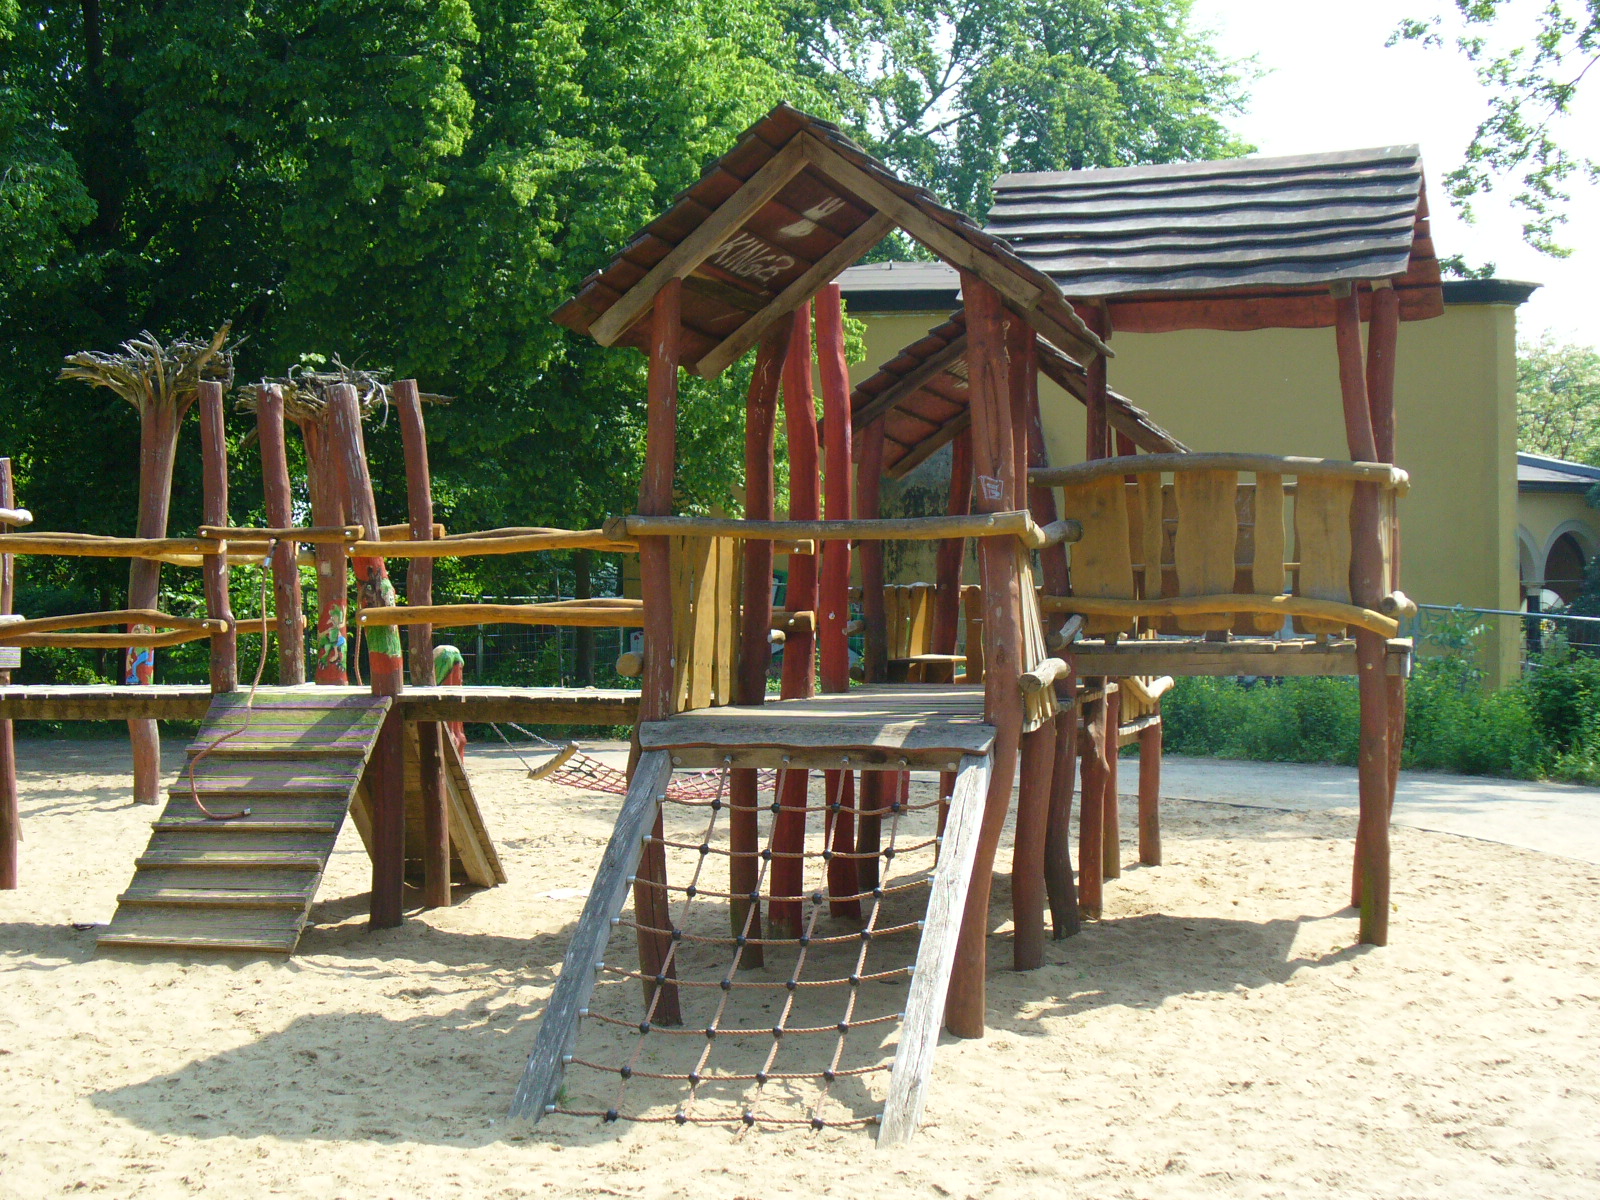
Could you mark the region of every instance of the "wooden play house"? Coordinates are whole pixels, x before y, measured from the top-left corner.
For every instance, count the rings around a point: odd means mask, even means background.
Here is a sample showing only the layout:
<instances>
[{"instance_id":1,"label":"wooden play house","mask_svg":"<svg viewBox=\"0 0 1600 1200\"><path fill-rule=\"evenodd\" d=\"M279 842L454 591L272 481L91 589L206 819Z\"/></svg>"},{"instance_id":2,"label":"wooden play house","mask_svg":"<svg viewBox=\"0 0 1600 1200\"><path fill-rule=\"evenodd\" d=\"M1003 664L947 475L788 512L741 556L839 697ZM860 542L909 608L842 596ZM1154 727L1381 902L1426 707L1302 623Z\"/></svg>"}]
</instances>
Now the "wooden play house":
<instances>
[{"instance_id":1,"label":"wooden play house","mask_svg":"<svg viewBox=\"0 0 1600 1200\"><path fill-rule=\"evenodd\" d=\"M1371 253L1241 292L1233 281L1175 273L1194 303L1159 309L1168 319L1337 325L1352 462L1192 452L1107 385L1109 306L1054 279L1055 258L987 231L895 177L828 124L781 106L752 129L555 315L569 329L648 355L648 452L639 512L606 527L640 545L645 631L637 760L631 787L546 1013L513 1112L696 1123L718 1097L746 1124L880 1122L879 1142L901 1141L915 1129L938 1030L982 1035L991 876L1020 765L1012 878L1013 965L1041 964L1047 901L1060 937L1080 915L1067 836L1077 746L1086 737L1083 902L1097 910L1114 744L1154 724L1164 677L1192 672L1358 674L1363 706L1359 867L1362 941L1386 940L1392 726L1410 655L1396 634L1397 498L1407 481L1387 460L1394 328L1403 304L1426 316L1429 262L1418 169L1410 174L1410 209L1353 238ZM852 393L846 377L837 273L897 228L960 272L964 310ZM747 407L745 518L673 514L679 370L715 377L750 348L757 351ZM901 1026L881 1112L830 1120L824 1102L871 1066L847 1069L851 1030L881 1022ZM881 518L879 481L952 440L959 447L948 515ZM1037 415L1041 371L1086 403L1090 462L1050 466ZM913 597L883 578L882 543L895 538L941 542L938 577ZM781 695L768 699L773 546L791 548ZM725 768L727 793L688 814L665 797L672 768ZM1122 210L1168 185L1084 192L1071 211L1116 232ZM712 1069L718 1047L741 1037L769 1040L765 1065L752 1073ZM780 395L789 450L790 506L778 520L771 481ZM917 767L946 773L943 799L914 803L904 773ZM1343 166L1307 183L1264 173L1279 203L1337 181ZM899 1003L864 1019L870 986L910 976ZM852 686L845 640L853 627L866 633L863 685ZM921 931L913 961L872 969L910 929ZM968 537L977 543L980 586L964 593L958 571ZM617 928L637 940L637 968L607 955ZM831 990L842 998L834 1018L795 1005ZM800 1097L805 1116L773 1115L777 1087ZM1221 191L1250 186L1250 169L1223 165ZM841 945L860 948L831 976L821 956ZM1361 362L1359 324L1372 311L1371 369ZM916 849L937 855L918 875L901 864ZM772 795L757 794L761 768L779 772ZM677 1088L677 1096L634 1097L647 1083ZM853 625L851 576L859 577L860 626ZM1179 190L1213 174L1179 171Z\"/></svg>"}]
</instances>

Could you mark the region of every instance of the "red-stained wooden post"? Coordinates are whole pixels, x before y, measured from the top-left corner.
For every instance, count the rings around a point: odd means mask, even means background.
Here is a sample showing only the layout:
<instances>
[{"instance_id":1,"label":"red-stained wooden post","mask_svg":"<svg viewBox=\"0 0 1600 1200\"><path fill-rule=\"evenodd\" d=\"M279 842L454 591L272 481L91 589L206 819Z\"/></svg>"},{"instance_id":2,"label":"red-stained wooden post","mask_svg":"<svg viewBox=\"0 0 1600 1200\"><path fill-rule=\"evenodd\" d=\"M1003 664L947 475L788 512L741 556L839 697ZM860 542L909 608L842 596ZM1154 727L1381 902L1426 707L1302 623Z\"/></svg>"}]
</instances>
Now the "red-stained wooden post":
<instances>
[{"instance_id":1,"label":"red-stained wooden post","mask_svg":"<svg viewBox=\"0 0 1600 1200\"><path fill-rule=\"evenodd\" d=\"M682 279L669 280L656 295L651 316L647 389L647 440L639 508L641 515L672 515L676 455L682 320ZM642 538L639 555L645 626L640 709L640 722L664 719L674 711L674 641L670 549L667 538ZM652 933L639 929L638 951L647 1007L654 1001L653 1021L667 1026L682 1023L669 932ZM663 822L658 810L651 841L641 854L634 891L634 908L639 925L665 931L672 925L668 903ZM630 755L630 778L637 755ZM667 981L658 987L654 980L663 975Z\"/></svg>"},{"instance_id":2,"label":"red-stained wooden post","mask_svg":"<svg viewBox=\"0 0 1600 1200\"><path fill-rule=\"evenodd\" d=\"M850 386L845 353L841 288L836 282L823 287L816 296L817 357L823 397L823 433L825 456L824 516L830 520L847 520L853 515L853 466ZM817 619L822 691L843 692L849 689L848 636L844 630L850 619L849 592L851 569L850 542L830 540L822 544ZM826 776L826 793L838 807L830 813L835 827L827 840L834 850L863 853L876 852L879 839L879 818L875 815L857 819L854 772L829 772ZM852 897L862 890L860 865L875 880L878 862L838 856L828 862L829 893L833 897ZM829 908L835 917L860 918L862 908L858 899L833 899Z\"/></svg>"},{"instance_id":3,"label":"red-stained wooden post","mask_svg":"<svg viewBox=\"0 0 1600 1200\"><path fill-rule=\"evenodd\" d=\"M204 522L209 525L223 527L229 524L228 502L227 455L225 438L223 389L220 382L202 381L199 385L199 400L202 458L202 503ZM229 592L229 568L226 552L206 556L203 569L208 617L228 622L227 632L212 635L210 642L210 683L213 694L232 692L238 687L237 640Z\"/></svg>"},{"instance_id":4,"label":"red-stained wooden post","mask_svg":"<svg viewBox=\"0 0 1600 1200\"><path fill-rule=\"evenodd\" d=\"M172 481L180 424L187 407L171 403L147 402L141 406L138 537L159 538L166 536L170 509ZM135 803L156 805L160 798L160 735L156 720L131 718L128 722L133 764ZM159 609L161 562L138 558L129 563L129 608ZM125 653L123 682L130 686L142 686L154 683L155 650L147 647L130 647ZM150 632L149 626L130 625L129 633Z\"/></svg>"},{"instance_id":5,"label":"red-stained wooden post","mask_svg":"<svg viewBox=\"0 0 1600 1200\"><path fill-rule=\"evenodd\" d=\"M883 543L876 541L863 541L858 549L862 590L862 609L864 633L863 679L868 684L887 682L887 651L885 589L886 581ZM878 418L862 431L857 476L857 509L863 519L875 519L881 517L881 489L884 467L885 433L883 420Z\"/></svg>"},{"instance_id":6,"label":"red-stained wooden post","mask_svg":"<svg viewBox=\"0 0 1600 1200\"><path fill-rule=\"evenodd\" d=\"M416 722L423 821L424 906L447 907L451 904L451 846L442 742L443 732L438 722ZM409 534L414 541L432 540L434 532L434 517L425 423L419 391L415 378L396 382L393 391L400 422L407 483ZM411 680L413 687L434 687L432 626L409 625L407 633ZM409 560L406 603L412 606L432 605L434 559L421 557Z\"/></svg>"},{"instance_id":7,"label":"red-stained wooden post","mask_svg":"<svg viewBox=\"0 0 1600 1200\"><path fill-rule=\"evenodd\" d=\"M313 545L317 583L317 627L314 646L314 682L320 685L343 686L348 683L347 662L348 647L347 624L349 591L347 555L342 545L322 543ZM330 448L329 416L298 421L306 456L313 525L328 527L345 525L347 516L337 457Z\"/></svg>"},{"instance_id":8,"label":"red-stained wooden post","mask_svg":"<svg viewBox=\"0 0 1600 1200\"><path fill-rule=\"evenodd\" d=\"M1355 634L1361 711L1358 774L1360 813L1356 847L1360 873L1360 941L1364 944L1386 945L1389 902L1389 688L1386 676L1387 641L1379 634L1357 629ZM1350 284L1335 285L1336 335L1345 423L1351 458L1371 462L1377 455L1361 342L1359 296ZM1357 483L1353 502L1351 584L1353 602L1374 609L1380 599L1382 566L1378 485Z\"/></svg>"},{"instance_id":9,"label":"red-stained wooden post","mask_svg":"<svg viewBox=\"0 0 1600 1200\"><path fill-rule=\"evenodd\" d=\"M745 516L755 520L773 520L775 513L774 467L776 408L792 325L781 320L760 343L747 397L745 447ZM770 540L748 539L743 544L742 608L737 703L744 705L763 704L771 658L770 640L774 551ZM732 770L729 787L730 806L731 880L730 923L734 936L762 937L760 905L742 898L757 892L760 877L758 801L758 772L751 767ZM764 966L764 947L758 941L746 945L740 966L753 968Z\"/></svg>"},{"instance_id":10,"label":"red-stained wooden post","mask_svg":"<svg viewBox=\"0 0 1600 1200\"><path fill-rule=\"evenodd\" d=\"M306 675L303 607L297 543L283 539L273 550L272 565L279 684L303 685ZM261 462L267 525L285 529L294 525L291 484L287 456L283 394L278 385L264 385L257 390L256 416Z\"/></svg>"},{"instance_id":11,"label":"red-stained wooden post","mask_svg":"<svg viewBox=\"0 0 1600 1200\"><path fill-rule=\"evenodd\" d=\"M956 1036L977 1037L984 1033L986 947L993 868L1018 765L1024 705L1019 685L1021 642L1020 581L1013 544L1007 539L990 537L979 541L984 611L984 677L987 720L996 728L992 772L946 1006L946 1026ZM1011 424L1011 395L1005 341L1005 312L998 291L976 274L961 273L968 320L969 390L975 475L974 506L977 512L1003 511L1016 507L1020 494Z\"/></svg>"},{"instance_id":12,"label":"red-stained wooden post","mask_svg":"<svg viewBox=\"0 0 1600 1200\"><path fill-rule=\"evenodd\" d=\"M1105 745L1108 737L1106 700L1103 695L1079 704L1083 713L1083 741L1080 752L1081 798L1080 802L1078 895L1081 918L1089 920L1099 920L1103 907L1103 852L1104 796L1107 768Z\"/></svg>"},{"instance_id":13,"label":"red-stained wooden post","mask_svg":"<svg viewBox=\"0 0 1600 1200\"><path fill-rule=\"evenodd\" d=\"M1069 665L1069 675L1057 682L1057 697L1060 707L1055 720L1055 755L1051 775L1044 849L1044 879L1054 938L1058 940L1078 933L1081 927L1077 888L1074 881L1070 837L1071 806L1075 783L1078 744L1078 721L1075 658L1070 646L1058 653ZM1066 595L1070 591L1066 544L1059 544L1040 550L1042 584L1047 595ZM1050 465L1042 426L1036 368L1027 411L1029 466L1042 468ZM1054 488L1028 486L1028 506L1037 524L1048 525L1059 518ZM1066 619L1064 614L1046 613L1043 626L1049 634L1058 631Z\"/></svg>"},{"instance_id":14,"label":"red-stained wooden post","mask_svg":"<svg viewBox=\"0 0 1600 1200\"><path fill-rule=\"evenodd\" d=\"M0 890L15 890L20 884L20 851L21 831L20 800L16 772L14 730L12 721L4 720L0 722ZM0 614L9 615L14 611L14 555L0 555ZM0 508L17 508L11 458L0 458ZM10 670L0 670L0 687L11 683ZM9 531L9 525L0 524L0 532Z\"/></svg>"},{"instance_id":15,"label":"red-stained wooden post","mask_svg":"<svg viewBox=\"0 0 1600 1200\"><path fill-rule=\"evenodd\" d=\"M783 372L783 402L790 463L790 520L812 520L820 518L817 430L812 374L811 308L808 302L793 313L791 338ZM803 887L803 861L791 855L804 850L809 771L790 768L779 773L779 805L771 847L786 856L774 858L768 876L772 896L799 896ZM784 647L781 698L808 698L814 694L816 662L814 633L802 630L789 632ZM815 555L790 555L785 606L792 612L818 609L817 561ZM768 915L775 936L792 937L799 933L802 908L798 901L771 901Z\"/></svg>"},{"instance_id":16,"label":"red-stained wooden post","mask_svg":"<svg viewBox=\"0 0 1600 1200\"><path fill-rule=\"evenodd\" d=\"M393 927L402 924L404 895L404 722L397 700L384 718L368 769L372 804L372 888L369 907L369 925L373 928ZM330 459L340 467L346 511L363 530L364 541L381 542L381 528L365 450L358 396L353 386L341 384L330 387L328 425ZM392 626L371 626L365 630L372 695L398 697L403 689L403 660L399 630ZM383 557L355 556L359 609L392 607L396 598Z\"/></svg>"}]
</instances>

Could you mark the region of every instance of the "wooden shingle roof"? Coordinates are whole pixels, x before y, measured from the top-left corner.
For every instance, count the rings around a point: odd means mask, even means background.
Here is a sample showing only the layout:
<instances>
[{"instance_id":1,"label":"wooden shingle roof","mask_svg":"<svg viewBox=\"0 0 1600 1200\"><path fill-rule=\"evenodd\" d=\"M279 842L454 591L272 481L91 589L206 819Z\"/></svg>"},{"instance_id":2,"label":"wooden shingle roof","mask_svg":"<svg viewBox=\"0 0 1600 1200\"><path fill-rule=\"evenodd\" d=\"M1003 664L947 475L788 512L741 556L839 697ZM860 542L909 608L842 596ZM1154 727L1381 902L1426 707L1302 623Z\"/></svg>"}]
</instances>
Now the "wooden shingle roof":
<instances>
[{"instance_id":1,"label":"wooden shingle roof","mask_svg":"<svg viewBox=\"0 0 1600 1200\"><path fill-rule=\"evenodd\" d=\"M900 478L970 426L966 354L967 336L964 309L895 356L854 389L851 397L853 426L858 433L881 417L885 428L884 472L890 478ZM1127 398L1111 390L1106 401L1111 426L1129 436L1140 449L1153 453L1183 453L1189 450ZM1040 372L1081 401L1087 401L1087 373L1085 368L1042 337L1038 342Z\"/></svg>"},{"instance_id":2,"label":"wooden shingle roof","mask_svg":"<svg viewBox=\"0 0 1600 1200\"><path fill-rule=\"evenodd\" d=\"M780 318L794 310L898 227L953 267L975 273L998 290L1008 305L1059 346L1080 357L1105 351L1051 279L963 214L942 206L931 193L903 182L833 125L782 104L751 128L659 217L643 229L605 269L587 278L576 295L554 314L555 321L602 343L646 347L647 319L654 296L670 278L683 277L684 367L706 377L715 377L753 345Z\"/></svg>"},{"instance_id":3,"label":"wooden shingle roof","mask_svg":"<svg viewBox=\"0 0 1600 1200\"><path fill-rule=\"evenodd\" d=\"M1246 329L1332 325L1331 284L1390 280L1401 298L1401 319L1422 319L1442 313L1439 267L1429 232L1420 151L1413 145L1341 152L1092 170L1005 175L997 181L987 229L1005 238L1020 257L1047 274L1074 300L1106 302L1116 330L1152 332L1184 328Z\"/></svg>"}]
</instances>

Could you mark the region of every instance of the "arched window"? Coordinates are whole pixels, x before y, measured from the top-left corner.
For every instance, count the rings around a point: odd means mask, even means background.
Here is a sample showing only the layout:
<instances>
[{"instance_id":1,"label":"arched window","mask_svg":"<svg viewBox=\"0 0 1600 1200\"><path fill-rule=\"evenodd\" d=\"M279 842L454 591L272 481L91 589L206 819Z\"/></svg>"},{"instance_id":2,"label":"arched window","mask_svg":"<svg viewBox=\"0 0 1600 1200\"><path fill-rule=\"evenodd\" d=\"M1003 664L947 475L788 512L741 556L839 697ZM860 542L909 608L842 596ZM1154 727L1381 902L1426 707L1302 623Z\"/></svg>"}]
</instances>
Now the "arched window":
<instances>
[{"instance_id":1,"label":"arched window","mask_svg":"<svg viewBox=\"0 0 1600 1200\"><path fill-rule=\"evenodd\" d=\"M1581 545L1572 532L1564 532L1552 543L1546 559L1544 571L1544 585L1547 590L1556 592L1564 603L1574 599L1581 588L1588 559Z\"/></svg>"}]
</instances>

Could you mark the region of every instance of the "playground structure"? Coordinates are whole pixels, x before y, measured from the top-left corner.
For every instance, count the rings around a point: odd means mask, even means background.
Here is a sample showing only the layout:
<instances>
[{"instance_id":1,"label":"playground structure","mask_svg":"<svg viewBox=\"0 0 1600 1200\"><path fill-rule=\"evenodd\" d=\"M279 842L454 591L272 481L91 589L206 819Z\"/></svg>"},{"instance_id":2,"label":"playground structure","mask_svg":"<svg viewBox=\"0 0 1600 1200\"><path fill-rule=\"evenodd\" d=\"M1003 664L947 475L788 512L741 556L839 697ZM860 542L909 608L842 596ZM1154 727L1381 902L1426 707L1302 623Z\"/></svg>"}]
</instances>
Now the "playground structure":
<instances>
[{"instance_id":1,"label":"playground structure","mask_svg":"<svg viewBox=\"0 0 1600 1200\"><path fill-rule=\"evenodd\" d=\"M212 754L249 767L217 775L219 800L304 789L319 796L317 812L274 815L286 837L320 837L353 796L373 860L372 925L398 925L408 860L417 863L428 904L447 903L454 872L493 876L487 833L450 805L440 721L638 722L627 792L513 1103L513 1114L812 1125L878 1123L880 1144L902 1142L917 1128L938 1034L983 1035L992 876L1015 791L1016 838L1011 865L1012 966L1043 964L1047 910L1058 939L1101 913L1103 882L1118 872L1116 747L1133 739L1158 767L1160 693L1180 675L1356 675L1361 695L1360 808L1354 884L1363 943L1387 942L1388 830L1411 646L1397 637L1399 536L1394 504L1408 484L1393 460L1393 360L1399 319L1431 316L1439 294L1415 154L1289 167L1188 163L1160 177L1094 171L1002 182L999 237L898 179L828 124L780 105L555 315L569 329L649 356L647 450L638 511L595 530L504 530L444 536L433 524L417 392L397 387L406 439L411 524L396 541L377 523L354 389L334 385L319 448L324 503L315 528L227 529L221 387L201 383L208 522L192 540L3 534L0 552L186 556L207 571L207 618L190 622L153 612L85 614L75 628L134 621L212 640L211 688L0 689L0 717L207 716L196 756L224 733L282 731L296 758L264 736ZM1335 327L1351 461L1191 451L1108 385L1111 328L1262 328L1271 324ZM284 612L296 542L316 545L319 565L353 559L371 662L370 688L260 689L247 730L226 581L230 560L271 556ZM490 621L643 627L638 693L434 686L431 630ZM837 275L897 229L961 272L963 311L851 391ZM643 598L522 605L432 605L425 565L435 557L582 548L638 552ZM747 407L743 519L673 513L679 370L716 376L755 349ZM1058 281L1072 255L1027 233L1020 195L1070 194L1074 208L1120 229L1176 228L1119 276ZM1337 211L1342 192L1383 191L1390 209L1346 232L1325 212L1299 240L1269 231L1254 248L1242 223L1159 211L1214 186L1294 210L1296 188ZM880 483L954 442L949 512L934 517L883 517ZM900 1034L881 1111L830 1120L823 1104L883 1065L848 1065L871 1027L893 1025ZM1087 462L1051 466L1038 411L1041 372L1086 404ZM937 578L920 590L886 580L882 544L894 539L938 542ZM210 841L271 822L205 819L180 785L157 832ZM754 1037L770 1046L759 1070L708 1071L719 1046ZM73 634L27 622L5 629L0 645L71 636L150 646L150 634ZM1157 770L1140 802L1140 857L1160 861ZM789 457L789 511L778 519L773 472L780 399ZM850 681L853 577L866 644L863 685ZM310 888L247 886L303 917ZM670 787L677 769L719 773L712 796ZM1271 247L1311 242L1313 266L1280 271ZM385 559L411 559L407 606L396 606ZM638 969L606 957L613 929L633 931ZM323 599L318 642L341 638L342 602ZM765 694L775 632L784 635L780 697ZM776 554L790 555L785 611L772 608ZM296 854L301 873L321 872L305 847L247 848L241 855ZM1071 798L1082 771L1077 873L1068 839ZM914 798L910 771L940 772L936 798ZM412 686L403 685L399 626L409 627ZM977 545L978 585L961 580L968 538ZM765 1112L779 1098L810 1110L796 1119ZM1093 265L1129 249L1119 244L1078 255ZM630 1080L666 1090L629 1105ZM733 1115L701 1116L710 1101L733 1102Z\"/></svg>"},{"instance_id":2,"label":"playground structure","mask_svg":"<svg viewBox=\"0 0 1600 1200\"><path fill-rule=\"evenodd\" d=\"M569 329L649 356L647 465L638 512L605 528L640 544L645 627L637 770L542 1024L512 1112L693 1122L702 1095L754 1082L737 1118L754 1125L770 1083L816 1086L809 1122L818 1127L868 985L867 948L889 942L892 900L921 887L920 942L902 1005L877 1019L901 1024L878 1141L900 1142L915 1130L937 1032L982 1035L990 879L1018 773L1012 879L1013 966L1042 964L1047 906L1058 938L1100 912L1102 882L1117 871L1115 747L1154 729L1141 749L1159 764L1159 696L1173 675L1356 675L1361 695L1360 813L1354 885L1363 943L1387 941L1388 827L1411 647L1395 635L1411 604L1398 589L1397 500L1408 480L1393 464L1393 360L1398 319L1434 316L1441 304L1415 150L1153 169L1023 177L989 233L895 177L827 123L778 107L555 314ZM1351 461L1191 451L1107 385L1113 317L1139 329L1335 327ZM896 228L960 272L963 310L851 393L845 368L837 275ZM752 347L757 357L747 405L745 519L672 515L678 370L714 377ZM816 616L785 642L781 698L765 698L771 539L815 539L822 552L791 558L787 606ZM883 519L879 482L956 443L947 516ZM910 767L942 771L936 867L905 875L894 831L918 818L903 781ZM1086 403L1087 462L1051 467L1037 414L1041 372ZM698 849L667 789L672 767L727 769L726 830L718 795ZM883 540L939 541L937 580L913 596L884 580ZM711 1076L705 1064L724 1037L764 1037L773 1046L760 1072ZM842 1021L795 1028L794 997L808 987L845 992ZM848 977L802 978L815 945L861 939ZM781 392L789 451L790 511L776 520L772 486L776 411ZM859 573L866 685L850 688L845 647L854 574ZM669 1115L625 1103L633 1077L688 1085ZM771 1073L798 1033L833 1044L819 1070ZM1088 228L1030 236L1041 196L1061 198ZM597 980L637 980L644 1008L631 1014L597 1009ZM705 1039L682 1070L643 1069L679 1032ZM735 1008L765 987L784 1002L770 1031ZM1077 880L1067 838L1080 744L1084 779ZM605 961L612 927L635 931L638 970ZM1141 856L1160 860L1155 790L1141 806ZM582 1050L580 1028L623 1042L608 1063ZM573 1065L618 1084L573 1101ZM699 898L726 900L727 933L709 932ZM965 539L977 540L979 586L963 592ZM706 862L728 859L727 891L707 891ZM859 921L859 932L819 937L825 919ZM779 771L770 803L755 790L761 768ZM965 654L955 653L964 606L969 620ZM761 964L788 978L741 977ZM1075 263L1089 280L1057 281Z\"/></svg>"}]
</instances>

